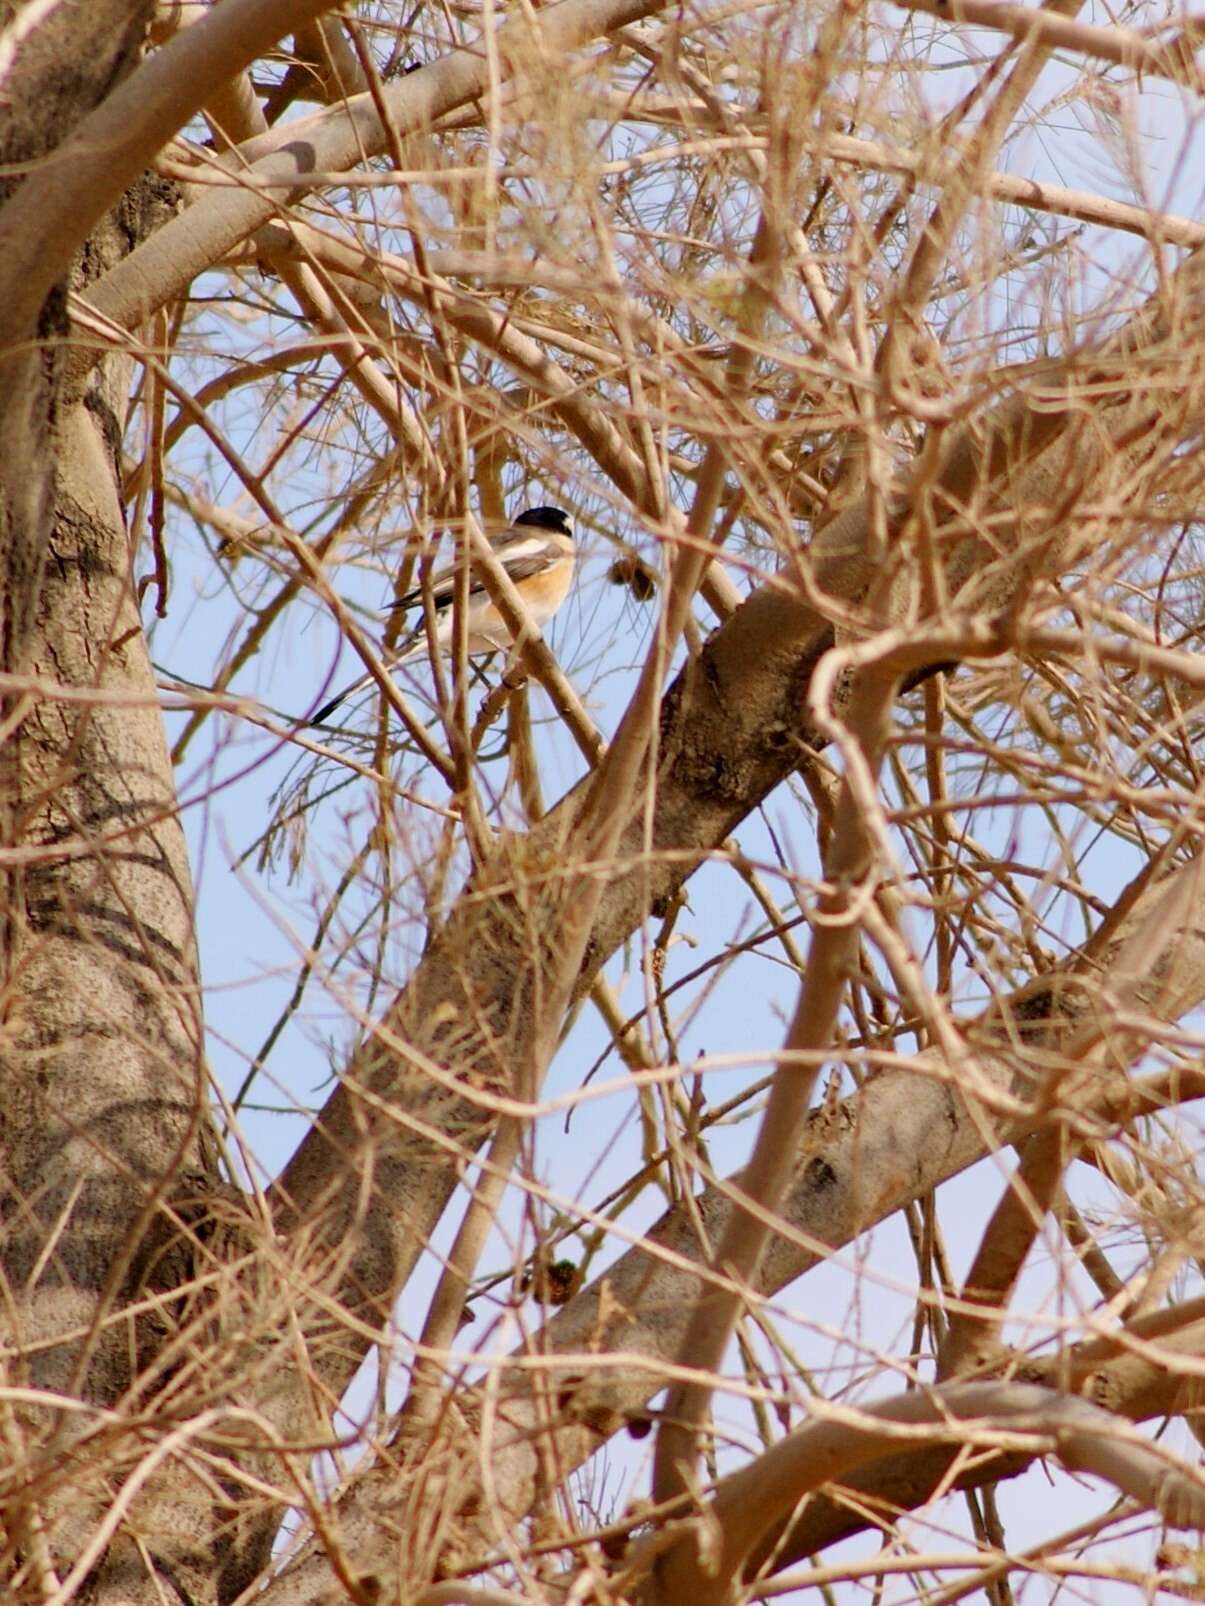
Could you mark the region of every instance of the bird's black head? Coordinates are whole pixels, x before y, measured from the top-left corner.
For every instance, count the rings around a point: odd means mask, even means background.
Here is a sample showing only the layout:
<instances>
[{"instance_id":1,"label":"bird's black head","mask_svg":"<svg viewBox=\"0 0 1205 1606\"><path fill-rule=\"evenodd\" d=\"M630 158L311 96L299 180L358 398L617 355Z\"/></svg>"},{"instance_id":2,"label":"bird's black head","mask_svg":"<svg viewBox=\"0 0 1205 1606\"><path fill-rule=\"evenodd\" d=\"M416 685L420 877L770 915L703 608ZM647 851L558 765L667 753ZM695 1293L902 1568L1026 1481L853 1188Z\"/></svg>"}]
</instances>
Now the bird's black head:
<instances>
[{"instance_id":1,"label":"bird's black head","mask_svg":"<svg viewBox=\"0 0 1205 1606\"><path fill-rule=\"evenodd\" d=\"M540 506L524 510L514 519L515 527L534 527L552 531L558 534L572 538L573 534L572 522L568 513L559 508L550 506Z\"/></svg>"}]
</instances>

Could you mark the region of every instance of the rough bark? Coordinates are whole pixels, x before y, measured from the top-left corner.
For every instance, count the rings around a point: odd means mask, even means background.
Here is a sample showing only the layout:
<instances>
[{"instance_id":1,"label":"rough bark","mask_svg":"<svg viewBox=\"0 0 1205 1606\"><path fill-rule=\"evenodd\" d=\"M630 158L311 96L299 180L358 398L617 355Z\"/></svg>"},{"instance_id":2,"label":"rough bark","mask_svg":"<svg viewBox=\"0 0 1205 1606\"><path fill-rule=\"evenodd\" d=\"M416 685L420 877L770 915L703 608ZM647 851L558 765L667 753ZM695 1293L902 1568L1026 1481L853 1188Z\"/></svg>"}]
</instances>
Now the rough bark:
<instances>
[{"instance_id":1,"label":"rough bark","mask_svg":"<svg viewBox=\"0 0 1205 1606\"><path fill-rule=\"evenodd\" d=\"M114 1489L147 1453L136 1422L185 1361L178 1336L197 1315L173 1293L207 1263L221 1176L209 1118L190 875L160 714L135 594L134 561L119 500L120 448L132 368L112 355L95 366L85 395L65 401L65 291L89 285L173 213L174 186L148 178L137 182L90 234L37 313L35 338L5 350L0 398L0 606L3 610L4 727L0 761L0 858L4 872L0 1066L0 1214L3 1218L6 1326L13 1340L5 1381L42 1392L6 1416L6 1450L35 1494L10 1537L14 1588L31 1569L69 1578L84 1565L96 1600L156 1601L192 1568L195 1600L212 1599L221 1568L213 1512L154 1482L139 1496L144 1553L125 1539L85 1564L80 1550L114 1502ZM56 7L17 54L5 87L2 159L39 168L136 67L152 4L96 4Z\"/></svg>"}]
</instances>

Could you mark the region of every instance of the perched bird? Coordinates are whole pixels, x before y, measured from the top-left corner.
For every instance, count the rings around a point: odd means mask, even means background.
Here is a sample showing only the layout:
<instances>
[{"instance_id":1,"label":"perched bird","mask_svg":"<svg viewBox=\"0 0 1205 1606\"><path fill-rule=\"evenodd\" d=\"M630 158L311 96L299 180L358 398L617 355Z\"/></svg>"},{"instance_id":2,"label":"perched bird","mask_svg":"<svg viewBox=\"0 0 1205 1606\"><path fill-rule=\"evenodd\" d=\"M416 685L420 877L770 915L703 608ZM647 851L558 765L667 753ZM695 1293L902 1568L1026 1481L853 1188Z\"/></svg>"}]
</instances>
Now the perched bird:
<instances>
[{"instance_id":1,"label":"perched bird","mask_svg":"<svg viewBox=\"0 0 1205 1606\"><path fill-rule=\"evenodd\" d=\"M542 626L557 611L570 589L575 565L575 551L571 519L563 509L542 505L520 513L512 525L489 537L491 548L518 591L533 625ZM512 642L511 633L489 596L479 575L470 568L468 589L467 652L471 656L508 648ZM437 618L433 633L437 647L445 652L451 649L457 567L453 565L435 572L425 586L416 587L391 605L395 611L422 606L424 596L429 597ZM339 692L310 719L310 725L322 725L344 700L373 681L373 676L365 674ZM396 666L426 655L428 649L425 631L420 626L407 639L391 662Z\"/></svg>"}]
</instances>

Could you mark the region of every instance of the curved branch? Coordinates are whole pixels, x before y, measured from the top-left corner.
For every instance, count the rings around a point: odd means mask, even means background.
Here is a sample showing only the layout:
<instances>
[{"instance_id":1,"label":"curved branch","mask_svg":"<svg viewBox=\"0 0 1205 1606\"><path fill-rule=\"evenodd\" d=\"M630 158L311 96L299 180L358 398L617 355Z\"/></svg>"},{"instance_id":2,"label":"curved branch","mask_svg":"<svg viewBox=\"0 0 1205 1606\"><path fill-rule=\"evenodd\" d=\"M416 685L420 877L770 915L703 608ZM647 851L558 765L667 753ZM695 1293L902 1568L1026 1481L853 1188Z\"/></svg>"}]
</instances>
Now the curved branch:
<instances>
[{"instance_id":1,"label":"curved branch","mask_svg":"<svg viewBox=\"0 0 1205 1606\"><path fill-rule=\"evenodd\" d=\"M1133 1432L1130 1423L1086 1400L1026 1383L951 1384L857 1409L813 1403L814 1420L773 1446L754 1462L722 1481L699 1517L682 1525L668 1550L662 1537L649 1542L661 1582L638 1597L646 1603L691 1601L694 1606L727 1606L737 1597L740 1575L759 1541L807 1496L859 1467L899 1448L902 1441L1020 1450L1027 1456L1052 1453L1069 1469L1104 1478L1176 1527L1205 1525L1205 1483Z\"/></svg>"},{"instance_id":2,"label":"curved branch","mask_svg":"<svg viewBox=\"0 0 1205 1606\"><path fill-rule=\"evenodd\" d=\"M1127 1422L1142 1422L1179 1414L1195 1407L1200 1393L1201 1362L1205 1352L1205 1300L1199 1299L1134 1320L1129 1326L1019 1366L1016 1380L1090 1398ZM881 1511L888 1517L924 1506L939 1489L973 1488L1021 1475L1032 1463L1032 1456L1007 1452L950 1479L954 1454L948 1447L937 1446L890 1453L844 1479L842 1490L818 1495L794 1518L766 1532L754 1548L746 1572L752 1574L773 1555L773 1571L781 1570L873 1525L867 1510Z\"/></svg>"}]
</instances>

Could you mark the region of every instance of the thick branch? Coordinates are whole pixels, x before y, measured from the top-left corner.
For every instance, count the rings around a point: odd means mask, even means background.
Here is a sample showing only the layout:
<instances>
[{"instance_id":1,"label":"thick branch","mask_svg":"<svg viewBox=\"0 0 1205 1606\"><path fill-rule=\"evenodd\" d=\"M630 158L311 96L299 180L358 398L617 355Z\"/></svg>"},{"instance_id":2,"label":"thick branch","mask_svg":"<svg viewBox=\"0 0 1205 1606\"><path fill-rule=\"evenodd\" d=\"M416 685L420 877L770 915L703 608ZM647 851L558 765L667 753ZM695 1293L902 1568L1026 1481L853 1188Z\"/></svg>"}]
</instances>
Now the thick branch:
<instances>
[{"instance_id":1,"label":"thick branch","mask_svg":"<svg viewBox=\"0 0 1205 1606\"><path fill-rule=\"evenodd\" d=\"M329 10L331 0L226 0L195 26L183 30L112 91L23 183L0 214L0 345L27 337L50 288L66 273L73 255L96 224L149 165L165 143L230 79L292 28Z\"/></svg>"}]
</instances>

